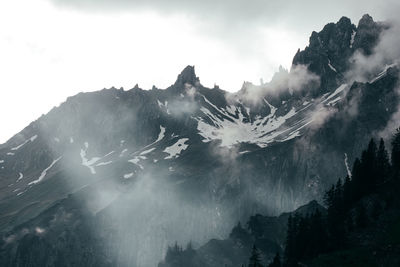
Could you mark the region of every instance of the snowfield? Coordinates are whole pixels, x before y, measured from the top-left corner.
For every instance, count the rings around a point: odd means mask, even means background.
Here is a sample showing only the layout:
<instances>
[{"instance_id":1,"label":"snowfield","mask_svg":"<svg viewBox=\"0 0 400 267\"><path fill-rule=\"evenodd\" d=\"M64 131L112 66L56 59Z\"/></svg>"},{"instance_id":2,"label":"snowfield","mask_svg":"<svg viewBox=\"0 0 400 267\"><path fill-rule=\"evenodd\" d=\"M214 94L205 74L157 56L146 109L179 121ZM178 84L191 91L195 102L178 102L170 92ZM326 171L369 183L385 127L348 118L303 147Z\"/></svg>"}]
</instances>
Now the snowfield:
<instances>
[{"instance_id":1,"label":"snowfield","mask_svg":"<svg viewBox=\"0 0 400 267\"><path fill-rule=\"evenodd\" d=\"M189 139L187 138L181 138L175 143L171 146L167 147L163 152L167 153L170 155L164 158L165 159L169 159L178 158L182 151L186 150L189 145L185 144Z\"/></svg>"}]
</instances>

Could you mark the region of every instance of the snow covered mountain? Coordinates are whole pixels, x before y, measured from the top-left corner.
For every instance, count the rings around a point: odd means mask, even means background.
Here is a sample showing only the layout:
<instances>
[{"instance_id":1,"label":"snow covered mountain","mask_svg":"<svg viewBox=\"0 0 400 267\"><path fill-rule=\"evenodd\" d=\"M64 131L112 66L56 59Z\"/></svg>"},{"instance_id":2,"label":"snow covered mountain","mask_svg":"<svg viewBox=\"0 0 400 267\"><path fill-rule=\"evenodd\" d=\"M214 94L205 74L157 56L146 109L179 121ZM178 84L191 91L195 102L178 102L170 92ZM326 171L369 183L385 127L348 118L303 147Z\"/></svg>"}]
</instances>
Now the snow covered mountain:
<instances>
[{"instance_id":1,"label":"snow covered mountain","mask_svg":"<svg viewBox=\"0 0 400 267\"><path fill-rule=\"evenodd\" d=\"M91 93L81 93L73 97L32 123L0 147L0 230L2 234L0 261L2 266L154 266L162 259L168 245L174 242L204 244L209 238L224 238L238 221L258 212L273 215L294 209L321 195L327 185L336 180L338 173L345 174L349 172L351 162L372 135L382 135L388 127L392 127L398 111L399 97L396 91L399 71L395 60L387 59L364 74L362 80L355 73L360 55L366 58L374 55L384 33L390 30L390 24L375 22L366 14L356 26L345 16L336 23L327 24L322 31L312 33L309 46L295 54L291 71L281 69L268 84L256 85L246 82L238 93L229 93L217 87L207 88L200 83L193 66L186 67L171 86L165 89L142 90L138 86L128 91L113 88Z\"/></svg>"}]
</instances>

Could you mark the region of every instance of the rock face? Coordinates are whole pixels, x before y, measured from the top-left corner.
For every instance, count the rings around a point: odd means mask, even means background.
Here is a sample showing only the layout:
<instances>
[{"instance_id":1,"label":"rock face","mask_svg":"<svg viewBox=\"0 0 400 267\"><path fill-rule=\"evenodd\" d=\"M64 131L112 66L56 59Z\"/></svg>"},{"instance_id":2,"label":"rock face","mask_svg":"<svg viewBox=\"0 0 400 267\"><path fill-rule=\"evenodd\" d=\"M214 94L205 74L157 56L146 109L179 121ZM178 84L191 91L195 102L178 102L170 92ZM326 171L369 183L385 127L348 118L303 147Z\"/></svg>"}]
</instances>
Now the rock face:
<instances>
[{"instance_id":1,"label":"rock face","mask_svg":"<svg viewBox=\"0 0 400 267\"><path fill-rule=\"evenodd\" d=\"M308 47L294 56L292 70L278 72L271 82L258 87L247 82L238 93L229 93L216 87L212 89L202 86L192 66L185 67L173 85L165 89L142 90L138 86L128 91L113 88L91 93L80 93L32 123L0 147L0 229L2 236L0 256L0 266L156 266L166 253L167 247L177 241L182 245L192 241L194 246L202 245L212 238L226 238L234 225L257 213L272 215L295 209L313 199L318 199L329 184L348 172L354 159L369 138L384 130L398 109L399 99L395 89L398 81L397 65L383 66L374 79L367 83L356 82L349 84L345 77L351 66L348 62L354 52L372 53L380 35L388 26L375 22L368 16L364 16L357 27L344 17L337 24L330 23L319 33L313 32Z\"/></svg>"}]
</instances>

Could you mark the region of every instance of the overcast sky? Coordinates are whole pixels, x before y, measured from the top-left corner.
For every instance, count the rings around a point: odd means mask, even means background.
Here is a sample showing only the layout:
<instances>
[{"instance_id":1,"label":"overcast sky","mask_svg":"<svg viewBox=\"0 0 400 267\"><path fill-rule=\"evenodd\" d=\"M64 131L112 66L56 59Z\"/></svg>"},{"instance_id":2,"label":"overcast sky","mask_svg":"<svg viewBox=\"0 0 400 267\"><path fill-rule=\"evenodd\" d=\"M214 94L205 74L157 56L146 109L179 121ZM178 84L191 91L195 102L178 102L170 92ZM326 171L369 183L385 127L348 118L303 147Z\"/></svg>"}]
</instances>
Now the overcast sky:
<instances>
[{"instance_id":1,"label":"overcast sky","mask_svg":"<svg viewBox=\"0 0 400 267\"><path fill-rule=\"evenodd\" d=\"M364 13L368 13L378 20L383 20L398 13L398 0L372 1L364 0L308 1L232 0L30 0L0 0L0 144L53 107L58 105L68 97L82 91L92 91L114 86L129 89L138 83L141 88L148 89L155 85L162 89L173 83L181 70L187 65L194 65L203 85L211 87L216 83L223 89L234 92L240 89L244 80L259 83L261 77L267 82L280 65L289 68L296 49L306 47L311 30L319 31L326 23L338 21L341 16L348 16L356 24Z\"/></svg>"}]
</instances>

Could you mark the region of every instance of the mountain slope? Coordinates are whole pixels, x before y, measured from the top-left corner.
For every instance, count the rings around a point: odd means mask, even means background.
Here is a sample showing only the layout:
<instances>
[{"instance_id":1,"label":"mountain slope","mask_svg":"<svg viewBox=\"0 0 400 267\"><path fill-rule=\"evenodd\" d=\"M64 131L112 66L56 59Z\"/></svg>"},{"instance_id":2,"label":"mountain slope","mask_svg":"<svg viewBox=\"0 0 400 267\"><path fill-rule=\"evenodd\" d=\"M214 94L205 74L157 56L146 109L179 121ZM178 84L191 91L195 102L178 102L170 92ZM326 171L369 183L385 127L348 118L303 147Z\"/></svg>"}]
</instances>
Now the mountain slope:
<instances>
[{"instance_id":1,"label":"mountain slope","mask_svg":"<svg viewBox=\"0 0 400 267\"><path fill-rule=\"evenodd\" d=\"M347 81L346 74L352 66L348 63L356 50L371 54L381 32L389 25L374 22L369 16L364 16L357 27L344 17L336 24L328 24L321 32L312 34L309 46L295 55L291 71L280 70L269 83L258 86L246 83L238 93L229 93L216 87L211 89L202 86L192 66L186 67L171 86L165 89L142 90L138 86L128 91L113 88L91 93L81 93L72 97L31 124L0 147L0 228L3 238L0 262L5 266L25 266L29 265L52 266L63 260L66 266L86 260L86 266L156 266L164 255L168 246L175 241L184 244L192 240L195 245L203 244L212 238L225 238L237 222L257 213L273 215L296 208L319 196L331 182L347 173L348 167L370 136L384 129L397 111L399 101L397 93L398 70L394 62L386 62L367 83ZM52 251L52 257L42 257L39 263L32 260L38 254L46 255L44 251ZM34 243L37 251L26 251Z\"/></svg>"}]
</instances>

